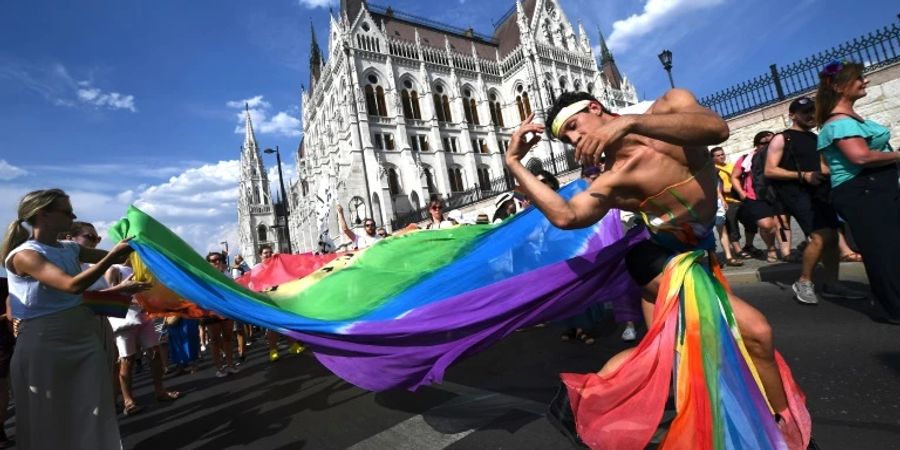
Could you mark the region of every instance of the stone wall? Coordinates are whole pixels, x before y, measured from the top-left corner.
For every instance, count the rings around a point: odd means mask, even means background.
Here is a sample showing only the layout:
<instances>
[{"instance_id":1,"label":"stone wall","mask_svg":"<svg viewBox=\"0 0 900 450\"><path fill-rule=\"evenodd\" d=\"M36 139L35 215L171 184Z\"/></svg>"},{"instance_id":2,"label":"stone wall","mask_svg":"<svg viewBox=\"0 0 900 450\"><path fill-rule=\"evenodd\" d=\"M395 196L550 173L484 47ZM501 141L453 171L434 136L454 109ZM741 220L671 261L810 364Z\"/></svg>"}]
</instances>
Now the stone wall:
<instances>
[{"instance_id":1,"label":"stone wall","mask_svg":"<svg viewBox=\"0 0 900 450\"><path fill-rule=\"evenodd\" d=\"M864 118L873 120L890 128L892 134L891 143L894 148L900 147L900 64L895 64L866 74L870 84L867 89L868 95L856 103L855 108ZM796 96L783 101L727 120L731 131L731 137L722 145L730 161L735 161L738 155L751 149L753 136L760 131L767 130L778 132L790 126L788 115L788 106ZM815 97L815 90L804 94L811 97Z\"/></svg>"}]
</instances>

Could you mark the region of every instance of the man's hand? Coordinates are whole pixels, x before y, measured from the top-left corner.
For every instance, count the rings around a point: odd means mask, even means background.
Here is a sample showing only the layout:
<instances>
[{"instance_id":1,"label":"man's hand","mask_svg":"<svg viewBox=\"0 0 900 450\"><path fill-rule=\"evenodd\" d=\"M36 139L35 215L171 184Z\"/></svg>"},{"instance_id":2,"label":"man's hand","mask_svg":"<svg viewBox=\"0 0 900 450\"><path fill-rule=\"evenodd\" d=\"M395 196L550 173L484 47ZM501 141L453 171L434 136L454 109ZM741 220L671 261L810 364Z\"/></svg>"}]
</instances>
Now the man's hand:
<instances>
[{"instance_id":1,"label":"man's hand","mask_svg":"<svg viewBox=\"0 0 900 450\"><path fill-rule=\"evenodd\" d=\"M622 116L608 122L602 126L589 131L579 138L575 150L575 159L585 165L590 165L599 166L602 159L604 148L617 142L630 132L630 128L633 121L632 116Z\"/></svg>"},{"instance_id":2,"label":"man's hand","mask_svg":"<svg viewBox=\"0 0 900 450\"><path fill-rule=\"evenodd\" d=\"M109 255L115 263L123 263L127 260L128 255L132 253L134 249L130 245L131 237L121 240L109 253Z\"/></svg>"},{"instance_id":3,"label":"man's hand","mask_svg":"<svg viewBox=\"0 0 900 450\"><path fill-rule=\"evenodd\" d=\"M818 186L824 181L826 177L820 172L811 171L809 172L801 172L802 178L805 182L813 186Z\"/></svg>"},{"instance_id":4,"label":"man's hand","mask_svg":"<svg viewBox=\"0 0 900 450\"><path fill-rule=\"evenodd\" d=\"M527 154L541 139L541 135L545 128L544 124L537 123L533 123L534 115L533 111L512 135L509 146L506 153L506 159L508 163L514 161L521 161ZM530 137L527 135L531 133Z\"/></svg>"},{"instance_id":5,"label":"man's hand","mask_svg":"<svg viewBox=\"0 0 900 450\"><path fill-rule=\"evenodd\" d=\"M342 206L338 204L337 206L336 204L336 209L339 214L343 214L343 210Z\"/></svg>"}]
</instances>

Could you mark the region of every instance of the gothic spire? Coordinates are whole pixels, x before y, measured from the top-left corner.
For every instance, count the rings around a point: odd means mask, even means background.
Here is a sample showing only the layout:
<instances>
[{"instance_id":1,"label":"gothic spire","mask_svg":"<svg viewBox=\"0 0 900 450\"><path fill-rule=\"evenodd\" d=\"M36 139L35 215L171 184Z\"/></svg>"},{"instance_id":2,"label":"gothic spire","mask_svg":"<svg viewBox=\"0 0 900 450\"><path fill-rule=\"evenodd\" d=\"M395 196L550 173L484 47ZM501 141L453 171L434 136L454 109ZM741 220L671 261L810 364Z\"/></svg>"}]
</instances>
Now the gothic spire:
<instances>
[{"instance_id":1,"label":"gothic spire","mask_svg":"<svg viewBox=\"0 0 900 450\"><path fill-rule=\"evenodd\" d=\"M317 42L313 24L310 20L311 41L309 65L310 73L310 89L312 90L320 77L322 64L323 63L322 58L321 50Z\"/></svg>"},{"instance_id":2,"label":"gothic spire","mask_svg":"<svg viewBox=\"0 0 900 450\"><path fill-rule=\"evenodd\" d=\"M258 148L256 141L254 132L248 103L245 103L245 138L243 147L246 152L251 150L255 153L257 152Z\"/></svg>"},{"instance_id":3,"label":"gothic spire","mask_svg":"<svg viewBox=\"0 0 900 450\"><path fill-rule=\"evenodd\" d=\"M620 89L622 85L623 81L622 75L616 65L612 54L607 45L602 33L598 26L598 32L601 49L600 68L603 75L610 86L615 89Z\"/></svg>"}]
</instances>

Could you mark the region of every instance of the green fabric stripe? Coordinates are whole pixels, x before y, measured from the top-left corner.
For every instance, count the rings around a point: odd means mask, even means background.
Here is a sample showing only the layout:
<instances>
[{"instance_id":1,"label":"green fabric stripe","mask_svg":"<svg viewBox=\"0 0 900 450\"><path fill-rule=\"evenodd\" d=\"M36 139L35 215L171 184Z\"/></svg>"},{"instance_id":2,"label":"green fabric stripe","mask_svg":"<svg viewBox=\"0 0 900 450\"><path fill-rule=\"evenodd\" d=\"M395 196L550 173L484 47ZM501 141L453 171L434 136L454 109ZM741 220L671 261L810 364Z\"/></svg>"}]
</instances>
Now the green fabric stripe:
<instances>
[{"instance_id":1,"label":"green fabric stripe","mask_svg":"<svg viewBox=\"0 0 900 450\"><path fill-rule=\"evenodd\" d=\"M720 339L718 317L720 313L716 289L711 281L711 277L699 263L695 261L690 271L693 278L695 291L692 296L697 303L699 317L698 321L700 326L701 348L711 350L703 354L704 376L710 403L714 449L725 449L724 437L724 425L722 421L721 401L718 376L721 362L721 356L720 352L722 344Z\"/></svg>"},{"instance_id":2,"label":"green fabric stripe","mask_svg":"<svg viewBox=\"0 0 900 450\"><path fill-rule=\"evenodd\" d=\"M328 276L289 299L279 299L278 303L282 309L313 318L325 320L345 320L355 318L374 310L385 301L450 263L468 250L479 237L493 228L489 225L455 227L451 229L417 232L396 236L380 242L363 252L353 264Z\"/></svg>"},{"instance_id":3,"label":"green fabric stripe","mask_svg":"<svg viewBox=\"0 0 900 450\"><path fill-rule=\"evenodd\" d=\"M667 191L687 210L694 219L700 221L700 218L696 212L691 208L690 204L683 199L677 192L674 188Z\"/></svg>"}]
</instances>

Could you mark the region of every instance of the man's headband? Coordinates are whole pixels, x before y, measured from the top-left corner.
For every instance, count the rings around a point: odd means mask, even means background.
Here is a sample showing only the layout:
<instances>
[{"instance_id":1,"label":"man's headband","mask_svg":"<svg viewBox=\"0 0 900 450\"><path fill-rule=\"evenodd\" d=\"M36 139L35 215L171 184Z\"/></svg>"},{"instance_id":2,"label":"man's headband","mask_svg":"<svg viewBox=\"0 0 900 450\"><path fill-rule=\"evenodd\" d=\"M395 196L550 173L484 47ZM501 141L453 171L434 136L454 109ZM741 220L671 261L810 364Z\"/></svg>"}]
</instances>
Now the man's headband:
<instances>
[{"instance_id":1,"label":"man's headband","mask_svg":"<svg viewBox=\"0 0 900 450\"><path fill-rule=\"evenodd\" d=\"M555 118L551 126L551 133L554 137L559 138L559 132L563 125L569 118L587 108L590 104L592 100L582 100L573 103L562 108Z\"/></svg>"}]
</instances>

